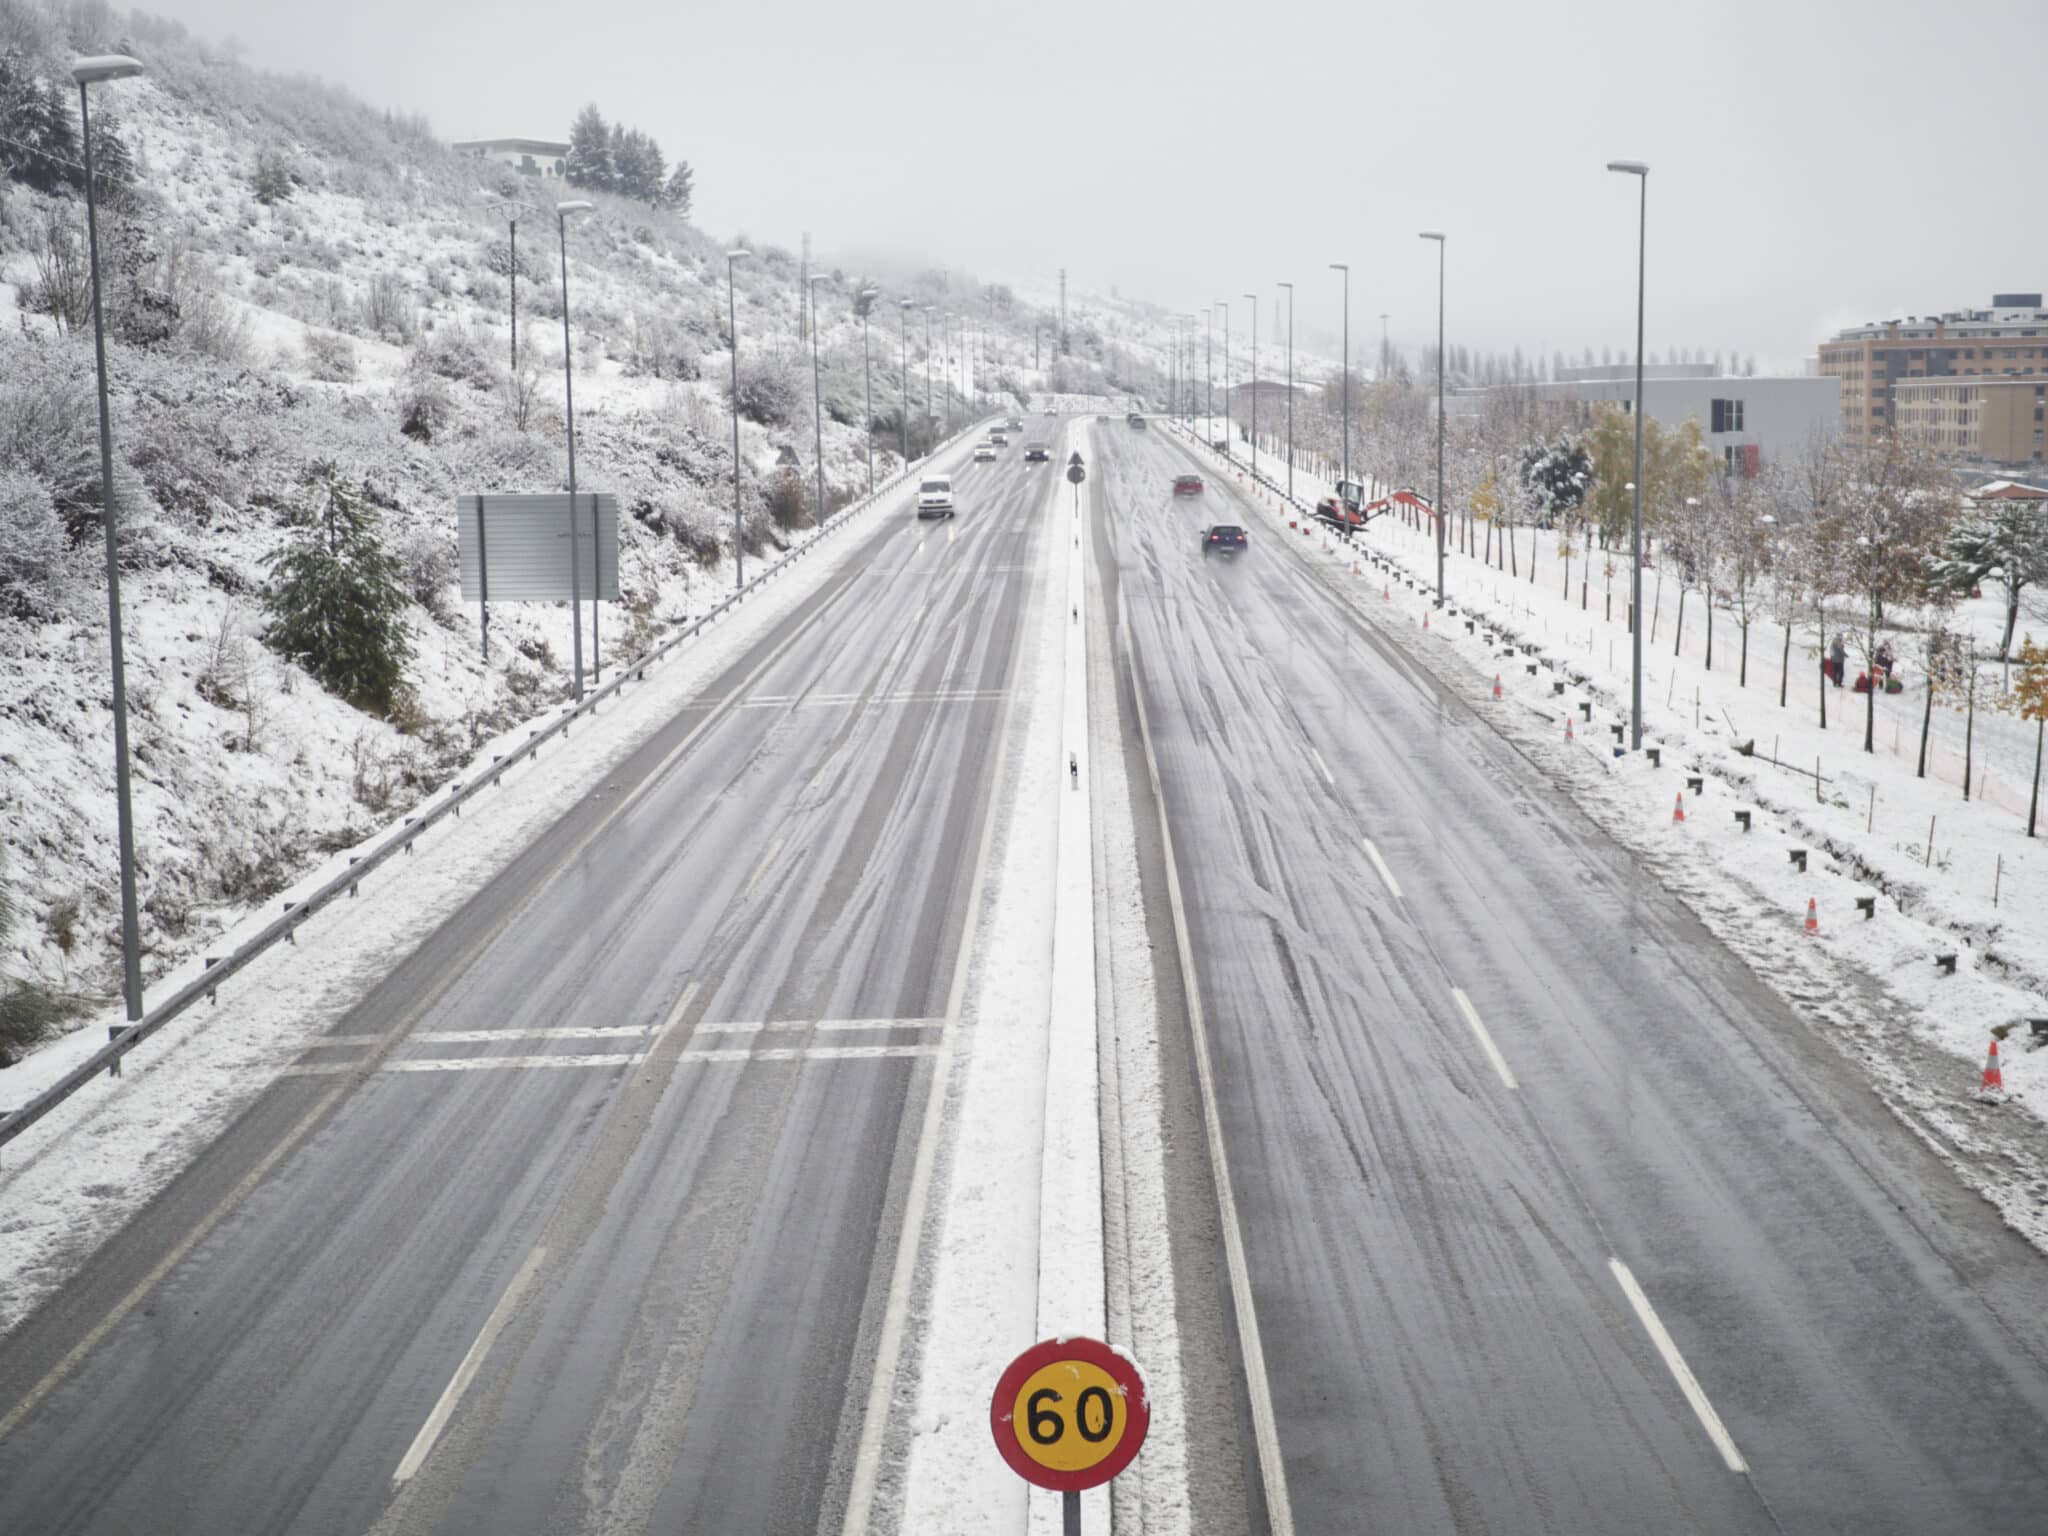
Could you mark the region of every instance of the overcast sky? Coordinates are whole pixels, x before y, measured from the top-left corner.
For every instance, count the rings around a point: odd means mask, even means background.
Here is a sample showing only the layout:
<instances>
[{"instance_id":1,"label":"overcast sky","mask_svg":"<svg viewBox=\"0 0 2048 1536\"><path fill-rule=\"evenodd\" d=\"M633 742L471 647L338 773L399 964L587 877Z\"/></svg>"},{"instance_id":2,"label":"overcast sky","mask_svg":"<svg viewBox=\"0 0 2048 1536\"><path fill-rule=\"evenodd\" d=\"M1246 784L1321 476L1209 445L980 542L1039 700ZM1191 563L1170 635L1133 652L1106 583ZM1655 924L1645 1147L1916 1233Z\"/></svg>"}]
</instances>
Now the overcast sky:
<instances>
[{"instance_id":1,"label":"overcast sky","mask_svg":"<svg viewBox=\"0 0 2048 1536\"><path fill-rule=\"evenodd\" d=\"M1602 169L1614 157L1649 161L1649 345L1723 348L1796 368L1822 335L1848 322L1985 303L1995 291L2047 288L2048 29L2041 0L1663 0L1414 0L1410 4L1103 0L697 3L675 0L152 0L208 38L238 40L255 66L321 74L384 106L424 113L444 137L561 136L584 102L648 131L695 167L699 224L793 246L808 228L824 261L851 266L881 250L1041 291L1064 264L1074 284L1195 308L1258 293L1267 335L1275 282L1296 281L1299 336L1337 332L1340 283L1329 262L1351 262L1353 352L1370 360L1384 311L1396 342L1417 343L1434 329L1436 262L1419 229L1447 230L1450 341L1539 352L1631 344L1635 293L1636 184Z\"/></svg>"}]
</instances>

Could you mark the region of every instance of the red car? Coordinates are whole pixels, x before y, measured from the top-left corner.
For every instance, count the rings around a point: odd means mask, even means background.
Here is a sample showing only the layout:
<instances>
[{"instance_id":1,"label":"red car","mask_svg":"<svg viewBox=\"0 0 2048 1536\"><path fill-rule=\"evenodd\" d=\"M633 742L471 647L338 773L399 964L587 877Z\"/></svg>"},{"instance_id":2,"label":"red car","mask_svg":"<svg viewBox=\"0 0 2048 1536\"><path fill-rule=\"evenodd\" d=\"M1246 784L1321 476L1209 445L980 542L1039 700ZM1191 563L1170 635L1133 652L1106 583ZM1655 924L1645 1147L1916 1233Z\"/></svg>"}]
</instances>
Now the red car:
<instances>
[{"instance_id":1,"label":"red car","mask_svg":"<svg viewBox=\"0 0 2048 1536\"><path fill-rule=\"evenodd\" d=\"M1183 474L1176 477L1173 486L1174 496L1191 496L1204 494L1204 484L1200 476L1193 474Z\"/></svg>"}]
</instances>

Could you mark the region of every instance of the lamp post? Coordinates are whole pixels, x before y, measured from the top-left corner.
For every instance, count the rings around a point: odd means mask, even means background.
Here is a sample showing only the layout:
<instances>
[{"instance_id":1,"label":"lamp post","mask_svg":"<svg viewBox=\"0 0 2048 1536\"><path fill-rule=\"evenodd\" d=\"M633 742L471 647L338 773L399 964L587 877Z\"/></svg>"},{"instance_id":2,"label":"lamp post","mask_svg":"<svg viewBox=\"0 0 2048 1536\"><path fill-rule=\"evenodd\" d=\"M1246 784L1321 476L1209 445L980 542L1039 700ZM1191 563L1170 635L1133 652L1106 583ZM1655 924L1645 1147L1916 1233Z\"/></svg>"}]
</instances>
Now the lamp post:
<instances>
[{"instance_id":1,"label":"lamp post","mask_svg":"<svg viewBox=\"0 0 2048 1536\"><path fill-rule=\"evenodd\" d=\"M908 312L915 306L912 300L904 299L899 301L899 327L901 391L902 395L899 428L901 454L906 468L909 462L907 430L908 410L907 321Z\"/></svg>"},{"instance_id":2,"label":"lamp post","mask_svg":"<svg viewBox=\"0 0 2048 1536\"><path fill-rule=\"evenodd\" d=\"M1632 615L1631 750L1642 749L1642 648L1641 629L1642 511L1641 507L1644 370L1644 311L1646 268L1646 233L1647 163L1620 159L1606 164L1611 172L1632 175L1639 179L1639 245L1638 320L1634 399L1631 407L1635 418L1635 488L1632 505L1631 611Z\"/></svg>"},{"instance_id":3,"label":"lamp post","mask_svg":"<svg viewBox=\"0 0 2048 1536\"><path fill-rule=\"evenodd\" d=\"M1349 357L1348 324L1349 268L1346 263L1331 263L1330 268L1343 273L1343 305L1342 440L1343 444L1341 478L1346 482L1350 481L1348 450L1350 417L1349 412Z\"/></svg>"},{"instance_id":4,"label":"lamp post","mask_svg":"<svg viewBox=\"0 0 2048 1536\"><path fill-rule=\"evenodd\" d=\"M1287 377L1288 393L1287 436L1288 477L1288 497L1291 503L1294 495L1294 451L1293 430L1294 410L1292 364L1292 337L1294 284L1290 282L1281 282L1276 285L1288 291Z\"/></svg>"},{"instance_id":5,"label":"lamp post","mask_svg":"<svg viewBox=\"0 0 2048 1536\"><path fill-rule=\"evenodd\" d=\"M935 417L933 407L933 389L931 321L935 306L928 304L923 306L925 330L927 401L927 431L931 430Z\"/></svg>"},{"instance_id":6,"label":"lamp post","mask_svg":"<svg viewBox=\"0 0 2048 1536\"><path fill-rule=\"evenodd\" d=\"M878 290L868 289L861 292L860 316L862 324L867 470L869 497L873 496L875 488L874 465L874 416L872 406L872 376L869 340L869 326L872 303L878 295Z\"/></svg>"},{"instance_id":7,"label":"lamp post","mask_svg":"<svg viewBox=\"0 0 2048 1536\"><path fill-rule=\"evenodd\" d=\"M827 517L822 449L822 423L821 382L817 314L816 286L820 279L816 274L809 278L809 316L813 355L814 387L814 423L818 511L816 520L821 526Z\"/></svg>"},{"instance_id":8,"label":"lamp post","mask_svg":"<svg viewBox=\"0 0 2048 1536\"><path fill-rule=\"evenodd\" d=\"M1205 306L1205 392L1204 396L1205 440L1213 439L1213 338L1215 305Z\"/></svg>"},{"instance_id":9,"label":"lamp post","mask_svg":"<svg viewBox=\"0 0 2048 1536\"><path fill-rule=\"evenodd\" d=\"M580 623L580 555L576 531L577 490L573 401L573 350L571 345L569 284L566 257L566 223L568 216L591 212L593 207L589 201L578 199L557 202L558 233L563 299L564 362L569 494L569 536L571 572L573 697L579 702L583 696L583 674Z\"/></svg>"},{"instance_id":10,"label":"lamp post","mask_svg":"<svg viewBox=\"0 0 2048 1536\"><path fill-rule=\"evenodd\" d=\"M129 748L127 732L123 631L119 594L117 509L113 492L113 456L102 316L101 282L97 253L95 182L88 90L92 84L140 75L144 66L125 55L102 55L78 59L71 71L80 93L92 292L101 470L100 491L106 552L116 783L119 871L122 915L123 992L127 1020L141 1019L143 1002Z\"/></svg>"},{"instance_id":11,"label":"lamp post","mask_svg":"<svg viewBox=\"0 0 2048 1536\"><path fill-rule=\"evenodd\" d=\"M520 217L539 212L528 204L487 192L486 197L503 217L507 218L509 246L508 264L510 288L510 369L516 381L517 374L517 281L518 273L517 242L517 228Z\"/></svg>"},{"instance_id":12,"label":"lamp post","mask_svg":"<svg viewBox=\"0 0 2048 1536\"><path fill-rule=\"evenodd\" d=\"M1232 460L1232 436L1229 394L1230 332L1230 314L1229 301L1216 301L1223 311L1225 337L1224 342L1225 425L1226 429L1224 438L1226 463Z\"/></svg>"},{"instance_id":13,"label":"lamp post","mask_svg":"<svg viewBox=\"0 0 2048 1536\"><path fill-rule=\"evenodd\" d=\"M1444 282L1446 238L1442 232L1424 231L1420 238L1436 243L1439 251L1439 340L1437 353L1437 444L1434 511L1437 539L1437 602L1440 607L1445 599L1445 516L1443 502L1445 341L1444 336Z\"/></svg>"},{"instance_id":14,"label":"lamp post","mask_svg":"<svg viewBox=\"0 0 2048 1536\"><path fill-rule=\"evenodd\" d=\"M1257 326L1258 302L1255 294L1245 293L1252 320L1250 397L1251 405L1250 430L1250 459L1253 485L1257 485L1259 447L1257 433L1257 405L1258 371Z\"/></svg>"},{"instance_id":15,"label":"lamp post","mask_svg":"<svg viewBox=\"0 0 2048 1536\"><path fill-rule=\"evenodd\" d=\"M741 459L738 405L736 299L734 270L738 261L749 258L752 253L744 249L728 250L728 300L731 361L735 543L735 590L743 587L743 535L741 501Z\"/></svg>"}]
</instances>

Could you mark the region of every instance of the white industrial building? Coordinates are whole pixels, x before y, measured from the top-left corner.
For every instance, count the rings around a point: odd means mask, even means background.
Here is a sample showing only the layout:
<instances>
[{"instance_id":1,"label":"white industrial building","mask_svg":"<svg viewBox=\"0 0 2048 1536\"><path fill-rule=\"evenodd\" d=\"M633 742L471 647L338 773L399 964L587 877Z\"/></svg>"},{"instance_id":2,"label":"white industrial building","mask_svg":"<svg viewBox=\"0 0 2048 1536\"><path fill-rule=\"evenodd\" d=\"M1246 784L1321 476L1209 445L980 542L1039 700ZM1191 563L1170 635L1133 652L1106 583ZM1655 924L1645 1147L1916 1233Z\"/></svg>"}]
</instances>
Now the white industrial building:
<instances>
[{"instance_id":1,"label":"white industrial building","mask_svg":"<svg viewBox=\"0 0 2048 1536\"><path fill-rule=\"evenodd\" d=\"M1814 436L1839 434L1842 423L1839 380L1827 376L1731 376L1718 373L1711 364L1648 365L1644 371L1643 394L1650 418L1670 428L1697 419L1709 451L1729 470L1754 475L1762 462L1794 456ZM1617 404L1625 411L1634 409L1635 373L1632 365L1566 369L1558 380L1499 387L1525 391L1539 401L1580 406L1587 421L1602 405ZM1446 405L1453 415L1477 416L1496 389L1459 390Z\"/></svg>"}]
</instances>

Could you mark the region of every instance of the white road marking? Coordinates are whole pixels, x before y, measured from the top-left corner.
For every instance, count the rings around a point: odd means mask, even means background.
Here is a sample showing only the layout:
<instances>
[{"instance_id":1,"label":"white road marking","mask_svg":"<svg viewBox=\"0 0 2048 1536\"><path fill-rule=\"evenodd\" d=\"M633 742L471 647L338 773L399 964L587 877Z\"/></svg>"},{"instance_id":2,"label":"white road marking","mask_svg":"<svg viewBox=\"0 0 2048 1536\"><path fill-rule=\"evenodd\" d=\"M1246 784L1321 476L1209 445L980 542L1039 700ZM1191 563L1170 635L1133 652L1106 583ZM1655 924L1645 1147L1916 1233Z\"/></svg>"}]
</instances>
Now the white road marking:
<instances>
[{"instance_id":1,"label":"white road marking","mask_svg":"<svg viewBox=\"0 0 2048 1536\"><path fill-rule=\"evenodd\" d=\"M734 1034L751 1034L766 1031L797 1031L811 1029L829 1032L944 1028L944 1018L865 1018L845 1019L766 1021L702 1021L696 1027L695 1034L729 1033Z\"/></svg>"},{"instance_id":2,"label":"white road marking","mask_svg":"<svg viewBox=\"0 0 2048 1536\"><path fill-rule=\"evenodd\" d=\"M381 1070L407 1073L598 1067L638 1067L651 1057L650 1051L399 1059L384 1063ZM936 1054L941 1047L933 1043L920 1044L780 1047L752 1050L744 1048L684 1048L672 1058L678 1062L716 1064L826 1060L857 1060L916 1057Z\"/></svg>"},{"instance_id":3,"label":"white road marking","mask_svg":"<svg viewBox=\"0 0 2048 1536\"><path fill-rule=\"evenodd\" d=\"M1308 749L1319 774L1327 786L1334 787L1334 780L1326 762L1316 748L1311 743Z\"/></svg>"},{"instance_id":4,"label":"white road marking","mask_svg":"<svg viewBox=\"0 0 2048 1536\"><path fill-rule=\"evenodd\" d=\"M498 1336L512 1316L519 1301L531 1283L546 1253L544 1246L535 1248L515 1275L393 1474L393 1483L402 1485L417 1473L439 1437Z\"/></svg>"},{"instance_id":5,"label":"white road marking","mask_svg":"<svg viewBox=\"0 0 2048 1536\"><path fill-rule=\"evenodd\" d=\"M1517 1084L1505 1060L1464 991L1454 987L1452 993L1454 998L1501 1080L1509 1090L1517 1089Z\"/></svg>"},{"instance_id":6,"label":"white road marking","mask_svg":"<svg viewBox=\"0 0 2048 1536\"><path fill-rule=\"evenodd\" d=\"M651 1031L651 1026L635 1026L540 1027L524 1028L424 1031L408 1036L403 1044L488 1044L502 1041L583 1039L592 1040L619 1039L644 1039Z\"/></svg>"},{"instance_id":7,"label":"white road marking","mask_svg":"<svg viewBox=\"0 0 2048 1536\"><path fill-rule=\"evenodd\" d=\"M1610 1268L1685 1397L1731 1472L1746 1473L1748 1468L1733 1440L1631 1271L1619 1258L1610 1258Z\"/></svg>"},{"instance_id":8,"label":"white road marking","mask_svg":"<svg viewBox=\"0 0 2048 1536\"><path fill-rule=\"evenodd\" d=\"M1403 893L1393 874L1385 863L1371 839L1362 839L1365 848L1372 862L1395 898L1403 900Z\"/></svg>"},{"instance_id":9,"label":"white road marking","mask_svg":"<svg viewBox=\"0 0 2048 1536\"><path fill-rule=\"evenodd\" d=\"M951 1073L951 1044L963 1006L976 923L982 899L1001 797L990 791L967 897L962 930L945 1015L945 1030L934 1061L897 1240L894 1262L876 1347L874 1370L862 1415L842 1527L842 1536L868 1536L886 1436L895 1416L893 1410L903 1339L913 1294L937 1149L944 1125L944 1111ZM1007 738L1014 711L1014 701L1006 701L997 736L998 752L990 783L1001 785L1010 757ZM1047 482L1042 502L1050 504L1052 482Z\"/></svg>"},{"instance_id":10,"label":"white road marking","mask_svg":"<svg viewBox=\"0 0 2048 1536\"><path fill-rule=\"evenodd\" d=\"M1256 1306L1222 1130L1198 982L1196 978L1171 829L1150 730L1142 680L1136 676L1135 653L1129 646L1129 607L1120 616L1133 669L1134 694L1151 790L1158 809L1167 885L1179 963L1189 1017L1221 1229L1271 1536L1294 1536L1291 1504Z\"/></svg>"}]
</instances>

